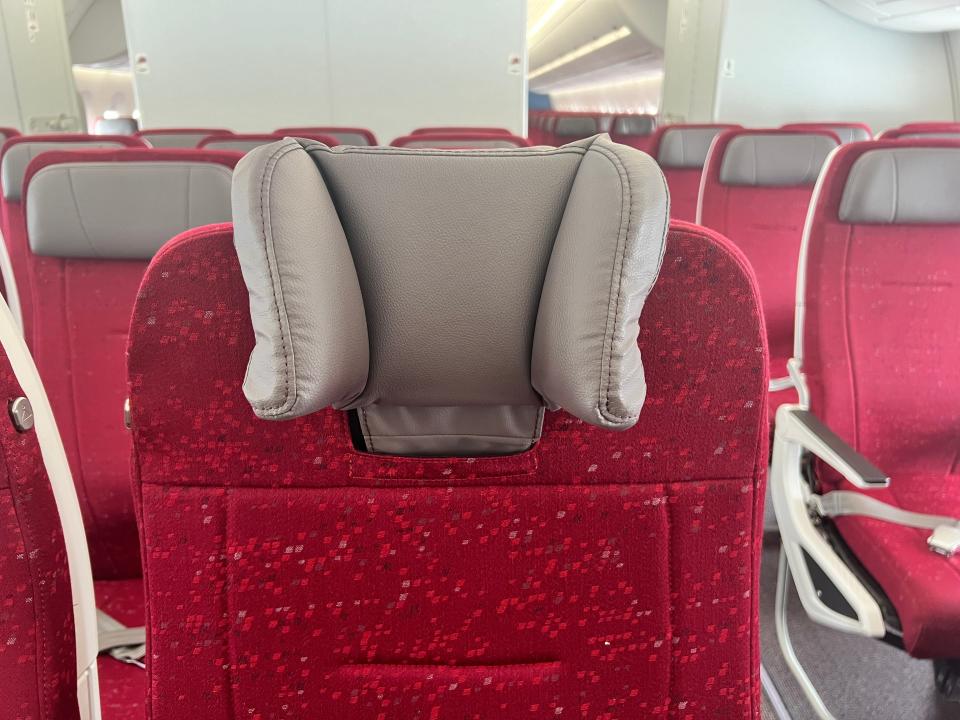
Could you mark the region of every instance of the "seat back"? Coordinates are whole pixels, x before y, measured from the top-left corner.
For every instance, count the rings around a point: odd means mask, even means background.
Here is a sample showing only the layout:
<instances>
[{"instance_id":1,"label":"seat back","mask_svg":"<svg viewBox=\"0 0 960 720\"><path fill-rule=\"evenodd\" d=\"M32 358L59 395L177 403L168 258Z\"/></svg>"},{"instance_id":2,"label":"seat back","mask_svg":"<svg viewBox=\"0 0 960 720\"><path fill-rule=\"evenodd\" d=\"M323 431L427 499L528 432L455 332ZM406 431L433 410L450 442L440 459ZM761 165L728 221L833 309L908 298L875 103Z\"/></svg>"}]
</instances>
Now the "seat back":
<instances>
[{"instance_id":1,"label":"seat back","mask_svg":"<svg viewBox=\"0 0 960 720\"><path fill-rule=\"evenodd\" d=\"M9 127L0 127L0 144L4 143L8 139L19 136L21 134L17 129Z\"/></svg>"},{"instance_id":2,"label":"seat back","mask_svg":"<svg viewBox=\"0 0 960 720\"><path fill-rule=\"evenodd\" d=\"M2 192L0 207L3 234L16 286L5 288L11 306L15 303L19 309L25 336L29 343L32 336L32 326L33 312L31 279L26 255L27 249L26 232L21 207L22 189L27 167L33 159L42 153L58 150L104 148L146 147L141 139L128 136L99 136L76 134L17 136L5 142L0 153L0 188ZM15 302L10 296L15 292L17 297Z\"/></svg>"},{"instance_id":3,"label":"seat back","mask_svg":"<svg viewBox=\"0 0 960 720\"><path fill-rule=\"evenodd\" d=\"M657 119L655 115L647 114L623 114L614 116L610 129L611 138L616 142L649 152L650 144L657 128Z\"/></svg>"},{"instance_id":4,"label":"seat back","mask_svg":"<svg viewBox=\"0 0 960 720\"><path fill-rule=\"evenodd\" d=\"M372 454L356 449L366 430L356 415L326 408L288 420L260 419L248 400L250 383L262 380L252 323L266 320L247 283L256 283L252 183L263 169L252 155L236 173L236 238L228 225L191 231L165 247L147 271L131 325L129 367L137 492L146 540L152 718L179 718L184 707L213 720L238 713L359 718L394 708L405 717L557 718L562 708L627 717L692 713L705 717L755 718L759 701L757 578L767 440L764 401L767 377L759 304L749 266L729 243L708 230L680 224L669 234L659 276L639 319L623 325L631 343L638 343L652 384L635 426L617 434L563 411L547 412L539 440L530 451L487 457ZM300 246L324 250L301 263L331 268L314 286L337 298L338 312L308 314L328 326L332 356L350 359L336 374L363 366L381 397L465 390L448 376L462 361L489 377L509 377L533 403L529 380L543 369L501 371L502 332L515 341L516 306L556 309L567 292L610 308L610 271L592 263L624 229L606 203L619 202L617 158L631 178L629 238L663 221L662 184L645 160L611 145L584 158L581 148L487 152L314 150L315 159L286 144L298 172L270 174L271 242L281 275L290 270L287 241L306 211L323 232ZM460 319L423 352L386 353L390 333L418 333L406 292L429 275L420 298L430 312ZM531 265L516 261L534 247L551 254L551 272L574 260L570 277L540 279L521 293ZM381 384L391 357L411 371L414 354L432 367L419 384ZM284 311L292 347L303 341L302 284ZM466 271L450 266L462 289L454 296L429 247L445 258L467 252ZM355 355L354 338L340 333L369 317L368 361ZM334 242L358 264L363 306L340 258L330 255ZM560 377L571 378L560 356L582 346L571 339L550 356ZM483 288L506 265L501 305ZM561 324L539 315L535 332L579 322L570 312ZM305 183L310 160L323 164L323 185ZM350 246L331 232L340 217ZM442 375L433 372L437 352L448 359ZM555 226L557 202L571 222ZM386 327L377 319L387 307L396 309ZM384 265L375 256L405 249ZM596 281L607 287L598 297L587 288ZM475 292L490 311L476 314ZM633 270L649 272L649 256ZM471 385L484 394L503 388ZM579 244L583 258L565 256Z\"/></svg>"},{"instance_id":5,"label":"seat back","mask_svg":"<svg viewBox=\"0 0 960 720\"><path fill-rule=\"evenodd\" d=\"M429 133L425 132L401 137L394 139L390 146L415 149L506 149L530 146L530 141L524 138L510 134L477 132L451 132Z\"/></svg>"},{"instance_id":6,"label":"seat back","mask_svg":"<svg viewBox=\"0 0 960 720\"><path fill-rule=\"evenodd\" d=\"M918 122L916 123L909 123L897 128L886 130L879 135L877 139L892 140L899 139L903 140L920 139L960 139L960 123L954 122Z\"/></svg>"},{"instance_id":7,"label":"seat back","mask_svg":"<svg viewBox=\"0 0 960 720\"><path fill-rule=\"evenodd\" d=\"M552 121L548 130L550 144L560 145L593 136L604 131L599 117L590 114L572 113L558 113Z\"/></svg>"},{"instance_id":8,"label":"seat back","mask_svg":"<svg viewBox=\"0 0 960 720\"><path fill-rule=\"evenodd\" d=\"M503 128L479 126L439 126L437 127L422 127L413 130L409 135L423 135L421 134L434 135L448 133L459 134L464 133L473 134L477 133L485 135L514 135L511 131Z\"/></svg>"},{"instance_id":9,"label":"seat back","mask_svg":"<svg viewBox=\"0 0 960 720\"><path fill-rule=\"evenodd\" d=\"M336 145L374 146L378 144L376 137L372 131L365 128L341 126L307 126L303 127L289 127L277 129L274 134L279 136L300 137L307 137L326 136L336 139Z\"/></svg>"},{"instance_id":10,"label":"seat back","mask_svg":"<svg viewBox=\"0 0 960 720\"><path fill-rule=\"evenodd\" d=\"M695 222L703 169L711 145L715 137L723 131L740 127L735 125L705 124L668 125L658 128L646 144L646 151L657 160L667 181L670 192L672 218L691 222ZM613 138L620 143L624 140ZM636 141L627 144L636 145Z\"/></svg>"},{"instance_id":11,"label":"seat back","mask_svg":"<svg viewBox=\"0 0 960 720\"><path fill-rule=\"evenodd\" d=\"M228 136L215 135L204 138L198 143L198 148L213 151L222 151L247 153L261 146L275 142L283 137L277 133L245 134L236 133ZM304 134L300 136L332 146L340 144L337 139L328 135Z\"/></svg>"},{"instance_id":12,"label":"seat back","mask_svg":"<svg viewBox=\"0 0 960 720\"><path fill-rule=\"evenodd\" d=\"M139 545L129 481L129 438L123 424L125 389L124 351L130 314L145 268L153 254L170 238L185 229L229 218L229 192L232 168L240 156L234 153L203 153L192 150L110 150L45 153L30 164L24 186L29 268L33 279L34 302L33 353L64 438L64 444L84 514L95 578L102 579L132 578L140 575Z\"/></svg>"},{"instance_id":13,"label":"seat back","mask_svg":"<svg viewBox=\"0 0 960 720\"><path fill-rule=\"evenodd\" d=\"M3 679L3 691L0 695L0 716L7 718L35 718L39 720L79 720L76 645L70 577L66 549L57 506L45 468L34 428L15 425L10 414L4 411L0 424L0 582L3 600L0 604L0 619L4 640L0 645L0 675ZM15 402L23 403L25 394L13 371L5 350L0 350L0 393L6 408Z\"/></svg>"},{"instance_id":14,"label":"seat back","mask_svg":"<svg viewBox=\"0 0 960 720\"><path fill-rule=\"evenodd\" d=\"M736 129L724 132L715 139L705 165L698 211L698 222L725 235L744 252L756 272L762 297L774 377L786 376L786 361L792 354L797 263L807 211L820 170L830 152L840 145L839 137L828 131L799 131Z\"/></svg>"},{"instance_id":15,"label":"seat back","mask_svg":"<svg viewBox=\"0 0 960 720\"><path fill-rule=\"evenodd\" d=\"M96 121L94 131L95 135L135 135L139 130L139 123L134 117L117 117L115 118L101 118Z\"/></svg>"},{"instance_id":16,"label":"seat back","mask_svg":"<svg viewBox=\"0 0 960 720\"><path fill-rule=\"evenodd\" d=\"M826 130L834 133L840 140L842 144L873 140L873 132L868 124L855 122L806 122L804 123L791 123L783 125L781 129L788 130L813 131Z\"/></svg>"},{"instance_id":17,"label":"seat back","mask_svg":"<svg viewBox=\"0 0 960 720\"><path fill-rule=\"evenodd\" d=\"M151 147L161 149L183 149L196 148L203 139L212 136L229 136L234 134L231 130L211 128L153 128L139 131L136 135L142 139Z\"/></svg>"}]
</instances>

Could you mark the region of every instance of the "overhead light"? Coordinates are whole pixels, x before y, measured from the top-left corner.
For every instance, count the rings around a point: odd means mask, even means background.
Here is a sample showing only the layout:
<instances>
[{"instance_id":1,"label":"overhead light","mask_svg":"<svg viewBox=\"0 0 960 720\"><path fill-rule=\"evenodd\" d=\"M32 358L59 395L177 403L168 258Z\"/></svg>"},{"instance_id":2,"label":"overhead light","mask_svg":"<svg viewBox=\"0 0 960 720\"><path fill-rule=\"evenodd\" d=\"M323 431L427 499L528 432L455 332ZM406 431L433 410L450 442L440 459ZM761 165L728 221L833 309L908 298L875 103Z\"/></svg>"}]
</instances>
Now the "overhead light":
<instances>
[{"instance_id":1,"label":"overhead light","mask_svg":"<svg viewBox=\"0 0 960 720\"><path fill-rule=\"evenodd\" d=\"M542 31L549 21L558 13L561 8L569 2L569 0L554 0L554 1L528 31L527 37L528 43L538 34Z\"/></svg>"},{"instance_id":2,"label":"overhead light","mask_svg":"<svg viewBox=\"0 0 960 720\"><path fill-rule=\"evenodd\" d=\"M628 26L621 27L590 42L536 69L528 75L528 79L533 79L550 72L557 68L583 57L633 34Z\"/></svg>"}]
</instances>

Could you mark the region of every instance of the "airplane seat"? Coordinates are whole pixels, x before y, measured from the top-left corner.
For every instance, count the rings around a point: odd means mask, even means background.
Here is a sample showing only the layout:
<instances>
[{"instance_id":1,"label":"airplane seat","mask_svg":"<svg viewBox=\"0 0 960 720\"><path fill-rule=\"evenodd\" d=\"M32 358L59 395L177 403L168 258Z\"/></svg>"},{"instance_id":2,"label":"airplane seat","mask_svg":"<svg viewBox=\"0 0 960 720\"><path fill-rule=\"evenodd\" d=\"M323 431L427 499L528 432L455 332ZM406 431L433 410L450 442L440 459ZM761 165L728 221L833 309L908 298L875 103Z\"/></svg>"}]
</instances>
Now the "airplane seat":
<instances>
[{"instance_id":1,"label":"airplane seat","mask_svg":"<svg viewBox=\"0 0 960 720\"><path fill-rule=\"evenodd\" d=\"M0 144L11 138L20 136L21 134L17 129L10 127L0 127Z\"/></svg>"},{"instance_id":2,"label":"airplane seat","mask_svg":"<svg viewBox=\"0 0 960 720\"><path fill-rule=\"evenodd\" d=\"M3 589L0 616L3 640L0 644L0 675L3 689L0 693L0 717L45 720L80 720L77 689L78 668L70 576L65 542L53 490L45 468L33 423L32 408L9 360L5 343L0 353L0 390L5 410L0 427L0 585Z\"/></svg>"},{"instance_id":3,"label":"airplane seat","mask_svg":"<svg viewBox=\"0 0 960 720\"><path fill-rule=\"evenodd\" d=\"M96 121L94 131L94 135L116 135L131 136L136 135L140 129L138 121L132 117L117 117L115 118L101 118Z\"/></svg>"},{"instance_id":4,"label":"airplane seat","mask_svg":"<svg viewBox=\"0 0 960 720\"><path fill-rule=\"evenodd\" d=\"M960 376L955 359L960 349L960 260L955 247L960 234L960 210L953 192L960 177L960 141L926 139L885 141L844 146L825 168L808 220L798 298L806 312L798 318L796 358L803 380L804 405L783 407L778 416L771 484L779 523L785 534L785 556L810 616L835 628L892 642L916 658L936 658L938 671L952 672L955 701L960 657L960 473L957 469L955 429L960 425ZM838 600L827 602L816 594L828 584L841 590ZM799 466L808 451L816 461L812 478ZM820 567L827 577L819 582L811 567Z\"/></svg>"},{"instance_id":5,"label":"airplane seat","mask_svg":"<svg viewBox=\"0 0 960 720\"><path fill-rule=\"evenodd\" d=\"M765 344L755 283L744 257L718 234L687 224L674 225L664 246L668 207L662 178L651 159L598 137L558 149L499 151L500 155L323 148L286 141L247 155L234 176L234 224L191 230L163 248L148 268L131 323L129 358L136 494L146 547L152 719L180 718L184 707L209 720L236 716L556 718L560 715L756 718L759 712L758 565L767 445ZM638 346L649 381L643 408ZM271 262L279 285L268 289Z\"/></svg>"},{"instance_id":6,"label":"airplane seat","mask_svg":"<svg viewBox=\"0 0 960 720\"><path fill-rule=\"evenodd\" d=\"M688 124L658 127L650 139L647 152L656 159L667 181L670 193L672 218L695 223L703 169L711 144L716 136L726 130L739 128L739 125L725 124ZM613 139L624 144L633 144L620 139Z\"/></svg>"},{"instance_id":7,"label":"airplane seat","mask_svg":"<svg viewBox=\"0 0 960 720\"><path fill-rule=\"evenodd\" d=\"M787 361L792 356L797 264L808 207L821 168L830 152L840 145L840 139L830 131L801 131L734 129L723 132L713 142L704 169L696 221L725 235L742 250L755 270L760 286L771 361L771 390L769 408L771 423L778 405L797 401L796 391L787 374Z\"/></svg>"},{"instance_id":8,"label":"airplane seat","mask_svg":"<svg viewBox=\"0 0 960 720\"><path fill-rule=\"evenodd\" d=\"M212 128L153 128L136 132L136 136L141 138L151 147L159 149L183 149L196 148L203 139L212 136L229 136L234 134L232 130Z\"/></svg>"},{"instance_id":9,"label":"airplane seat","mask_svg":"<svg viewBox=\"0 0 960 720\"><path fill-rule=\"evenodd\" d=\"M898 139L902 140L923 139L960 139L960 122L917 122L904 124L898 128L889 129L879 134L878 139L891 140Z\"/></svg>"},{"instance_id":10,"label":"airplane seat","mask_svg":"<svg viewBox=\"0 0 960 720\"><path fill-rule=\"evenodd\" d=\"M837 135L843 145L852 142L868 141L873 139L873 132L868 124L856 122L804 122L800 123L790 123L783 125L780 129L787 130L814 131L825 130L832 132Z\"/></svg>"},{"instance_id":11,"label":"airplane seat","mask_svg":"<svg viewBox=\"0 0 960 720\"><path fill-rule=\"evenodd\" d=\"M491 134L512 136L514 134L509 130L504 128L476 126L439 126L437 127L423 127L417 128L411 131L410 135L433 135L447 133L467 133L471 134L476 133L487 135Z\"/></svg>"},{"instance_id":12,"label":"airplane seat","mask_svg":"<svg viewBox=\"0 0 960 720\"><path fill-rule=\"evenodd\" d=\"M3 270L6 298L11 310L23 328L29 346L32 339L32 323L34 308L32 301L31 279L28 265L26 231L21 204L22 187L27 167L32 160L41 153L59 150L102 148L145 147L145 143L139 138L124 135L112 136L100 136L77 134L16 136L6 141L0 150L0 184L2 191L0 198L0 219L7 258L0 257L0 266Z\"/></svg>"},{"instance_id":13,"label":"airplane seat","mask_svg":"<svg viewBox=\"0 0 960 720\"><path fill-rule=\"evenodd\" d=\"M591 137L602 132L599 120L596 116L584 114L561 113L556 116L549 131L549 140L550 144L559 146L571 142Z\"/></svg>"},{"instance_id":14,"label":"airplane seat","mask_svg":"<svg viewBox=\"0 0 960 720\"><path fill-rule=\"evenodd\" d=\"M658 125L656 116L649 114L622 114L614 117L610 129L611 138L616 142L636 148L645 152L649 152L650 144L654 137Z\"/></svg>"},{"instance_id":15,"label":"airplane seat","mask_svg":"<svg viewBox=\"0 0 960 720\"><path fill-rule=\"evenodd\" d=\"M427 133L413 134L396 138L391 143L392 147L419 149L509 149L530 146L530 141L526 138L510 134L478 132L451 132Z\"/></svg>"},{"instance_id":16,"label":"airplane seat","mask_svg":"<svg viewBox=\"0 0 960 720\"><path fill-rule=\"evenodd\" d=\"M204 150L220 152L224 151L233 152L247 153L258 147L275 142L283 137L275 133L251 133L245 134L235 133L229 136L212 136L204 138L199 142L197 147ZM332 147L340 144L336 138L330 135L322 134L309 134L305 133L299 136L320 142Z\"/></svg>"},{"instance_id":17,"label":"airplane seat","mask_svg":"<svg viewBox=\"0 0 960 720\"><path fill-rule=\"evenodd\" d=\"M326 136L336 140L335 145L375 146L379 143L374 133L369 129L357 127L337 126L315 126L313 127L289 127L276 129L273 134L282 137L304 137L313 138L319 136Z\"/></svg>"}]
</instances>

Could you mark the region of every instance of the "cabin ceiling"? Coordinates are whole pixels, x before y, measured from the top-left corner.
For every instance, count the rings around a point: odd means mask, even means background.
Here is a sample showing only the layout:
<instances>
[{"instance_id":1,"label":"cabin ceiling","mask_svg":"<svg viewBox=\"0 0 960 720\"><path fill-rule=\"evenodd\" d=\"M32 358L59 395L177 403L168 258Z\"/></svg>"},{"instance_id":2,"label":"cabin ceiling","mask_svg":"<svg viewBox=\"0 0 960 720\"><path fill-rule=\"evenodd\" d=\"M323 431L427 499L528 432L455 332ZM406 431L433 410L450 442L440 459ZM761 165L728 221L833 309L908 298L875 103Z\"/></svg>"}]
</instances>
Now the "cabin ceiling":
<instances>
[{"instance_id":1,"label":"cabin ceiling","mask_svg":"<svg viewBox=\"0 0 960 720\"><path fill-rule=\"evenodd\" d=\"M960 29L960 2L953 0L822 0L837 10L868 24L891 30L914 32L942 32Z\"/></svg>"}]
</instances>

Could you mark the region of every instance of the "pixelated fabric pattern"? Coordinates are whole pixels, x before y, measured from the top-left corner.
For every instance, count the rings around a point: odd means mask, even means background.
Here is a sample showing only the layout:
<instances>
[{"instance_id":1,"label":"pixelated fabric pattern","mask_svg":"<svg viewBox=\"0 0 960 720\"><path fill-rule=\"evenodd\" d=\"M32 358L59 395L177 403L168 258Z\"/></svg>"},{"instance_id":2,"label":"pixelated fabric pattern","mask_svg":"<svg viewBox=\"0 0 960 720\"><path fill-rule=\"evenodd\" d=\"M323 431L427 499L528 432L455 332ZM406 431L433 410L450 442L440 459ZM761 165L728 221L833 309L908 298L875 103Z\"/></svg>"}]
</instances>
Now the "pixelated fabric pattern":
<instances>
[{"instance_id":1,"label":"pixelated fabric pattern","mask_svg":"<svg viewBox=\"0 0 960 720\"><path fill-rule=\"evenodd\" d=\"M140 290L130 333L129 362L134 440L134 478L144 551L149 657L147 718L181 718L184 707L205 718L336 718L344 720L759 718L757 583L767 442L767 357L755 283L742 255L719 235L679 223L671 231L662 273L644 311L640 338L650 391L638 425L623 434L601 430L559 413L548 413L540 443L525 454L482 458L412 458L368 455L353 449L346 414L330 410L285 423L257 420L240 387L253 341L247 297L227 225L195 230L169 243L153 261Z\"/></svg>"},{"instance_id":2,"label":"pixelated fabric pattern","mask_svg":"<svg viewBox=\"0 0 960 720\"><path fill-rule=\"evenodd\" d=\"M17 433L7 412L9 403L23 394L5 355L0 352L0 399L4 403L0 419L0 717L12 720L71 720L79 718L76 689L76 670L75 639L70 582L66 551L57 508L34 432Z\"/></svg>"}]
</instances>

